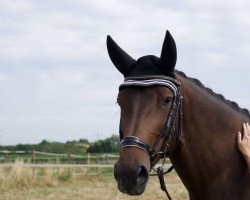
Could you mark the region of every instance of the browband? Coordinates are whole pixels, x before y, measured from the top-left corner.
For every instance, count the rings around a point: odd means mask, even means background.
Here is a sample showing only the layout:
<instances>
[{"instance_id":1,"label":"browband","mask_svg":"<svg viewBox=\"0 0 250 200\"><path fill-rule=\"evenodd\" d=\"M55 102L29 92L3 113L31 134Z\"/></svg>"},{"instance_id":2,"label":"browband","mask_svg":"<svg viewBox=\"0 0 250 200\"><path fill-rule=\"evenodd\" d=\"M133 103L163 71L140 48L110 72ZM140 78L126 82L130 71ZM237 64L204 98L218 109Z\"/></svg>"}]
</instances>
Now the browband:
<instances>
[{"instance_id":1,"label":"browband","mask_svg":"<svg viewBox=\"0 0 250 200\"><path fill-rule=\"evenodd\" d=\"M178 87L181 84L174 79L170 77L166 76L143 76L141 77L127 77L121 85L120 84L119 90L121 90L125 87L136 86L140 86L144 87L158 85L167 87L173 92L174 96L177 96Z\"/></svg>"}]
</instances>

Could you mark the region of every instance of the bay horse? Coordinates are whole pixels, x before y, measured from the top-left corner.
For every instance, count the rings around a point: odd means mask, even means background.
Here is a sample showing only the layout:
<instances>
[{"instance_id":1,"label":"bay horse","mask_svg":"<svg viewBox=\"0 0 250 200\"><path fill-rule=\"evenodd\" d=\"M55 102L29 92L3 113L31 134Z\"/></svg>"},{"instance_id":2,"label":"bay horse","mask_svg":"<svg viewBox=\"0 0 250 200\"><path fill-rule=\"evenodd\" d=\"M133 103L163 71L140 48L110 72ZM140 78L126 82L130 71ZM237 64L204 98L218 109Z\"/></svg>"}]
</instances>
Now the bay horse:
<instances>
[{"instance_id":1,"label":"bay horse","mask_svg":"<svg viewBox=\"0 0 250 200\"><path fill-rule=\"evenodd\" d=\"M178 175L187 189L191 200L250 200L250 179L246 163L244 159L237 149L236 136L237 132L242 130L242 123L250 121L249 111L242 109L235 103L225 99L222 95L214 93L211 89L207 88L196 79L188 77L182 72L175 70L177 54L175 41L168 30L164 40L160 57L149 55L135 60L116 44L111 37L107 35L107 49L112 62L119 71L124 75L125 79L119 88L117 101L121 109L120 122L120 156L114 167L114 175L120 191L132 195L139 195L143 193L146 187L150 171L160 158L168 156Z\"/></svg>"}]
</instances>

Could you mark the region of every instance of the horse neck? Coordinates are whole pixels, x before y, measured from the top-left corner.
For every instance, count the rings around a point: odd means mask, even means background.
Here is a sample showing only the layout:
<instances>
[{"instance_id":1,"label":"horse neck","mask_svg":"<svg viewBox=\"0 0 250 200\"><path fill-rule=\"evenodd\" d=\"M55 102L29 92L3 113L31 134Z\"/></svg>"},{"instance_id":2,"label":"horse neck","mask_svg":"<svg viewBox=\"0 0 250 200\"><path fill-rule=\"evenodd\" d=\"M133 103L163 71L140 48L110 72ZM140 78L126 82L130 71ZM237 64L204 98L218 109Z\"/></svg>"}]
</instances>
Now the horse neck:
<instances>
[{"instance_id":1,"label":"horse neck","mask_svg":"<svg viewBox=\"0 0 250 200\"><path fill-rule=\"evenodd\" d=\"M242 129L242 123L249 119L245 116L234 109L221 100L201 88L191 81L178 75L177 78L181 83L181 92L183 96L183 123L182 150L170 158L184 184L191 193L197 191L203 195L214 187L220 188L222 190L231 188L225 188L225 180L228 186L233 184L234 181L238 181L242 178L246 172L246 168L243 160L237 149L236 142L236 133Z\"/></svg>"}]
</instances>

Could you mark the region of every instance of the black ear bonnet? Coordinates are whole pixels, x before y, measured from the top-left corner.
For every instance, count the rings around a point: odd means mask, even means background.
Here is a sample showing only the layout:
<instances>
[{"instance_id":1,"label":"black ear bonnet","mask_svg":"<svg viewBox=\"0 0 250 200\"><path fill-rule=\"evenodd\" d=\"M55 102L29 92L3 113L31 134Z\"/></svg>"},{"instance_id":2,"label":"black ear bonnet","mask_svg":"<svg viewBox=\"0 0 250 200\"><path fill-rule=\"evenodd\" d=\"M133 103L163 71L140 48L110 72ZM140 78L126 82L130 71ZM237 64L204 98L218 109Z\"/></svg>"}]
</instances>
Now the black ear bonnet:
<instances>
[{"instance_id":1,"label":"black ear bonnet","mask_svg":"<svg viewBox=\"0 0 250 200\"><path fill-rule=\"evenodd\" d=\"M116 44L114 40L109 36L107 36L107 47L110 58L113 63L119 71L123 74L125 78L127 77L131 77L146 76L151 75L168 76L174 78L174 70L176 62L177 56L176 45L174 40L169 31L166 31L166 35L163 44L160 58L152 55L143 56L136 61Z\"/></svg>"}]
</instances>

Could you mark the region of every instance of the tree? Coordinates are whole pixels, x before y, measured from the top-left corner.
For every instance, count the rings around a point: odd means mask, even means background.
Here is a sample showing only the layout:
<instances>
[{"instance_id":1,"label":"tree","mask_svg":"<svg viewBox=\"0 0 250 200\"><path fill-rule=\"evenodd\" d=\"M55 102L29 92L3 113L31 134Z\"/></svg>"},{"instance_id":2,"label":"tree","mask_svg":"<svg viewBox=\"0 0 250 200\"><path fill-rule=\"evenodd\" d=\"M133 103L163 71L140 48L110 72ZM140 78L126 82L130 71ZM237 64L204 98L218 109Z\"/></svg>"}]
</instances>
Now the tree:
<instances>
[{"instance_id":1,"label":"tree","mask_svg":"<svg viewBox=\"0 0 250 200\"><path fill-rule=\"evenodd\" d=\"M90 144L90 142L86 139L79 139L79 143L86 144Z\"/></svg>"},{"instance_id":2,"label":"tree","mask_svg":"<svg viewBox=\"0 0 250 200\"><path fill-rule=\"evenodd\" d=\"M50 143L46 140L42 140L40 144L38 145L46 145Z\"/></svg>"},{"instance_id":3,"label":"tree","mask_svg":"<svg viewBox=\"0 0 250 200\"><path fill-rule=\"evenodd\" d=\"M107 138L104 140L99 140L91 144L87 150L87 152L92 153L104 153L117 152L119 147L119 137L116 135L112 135L111 137Z\"/></svg>"}]
</instances>

